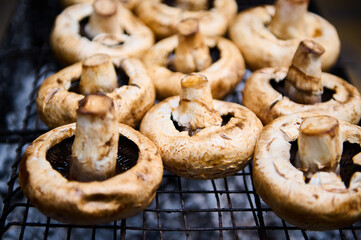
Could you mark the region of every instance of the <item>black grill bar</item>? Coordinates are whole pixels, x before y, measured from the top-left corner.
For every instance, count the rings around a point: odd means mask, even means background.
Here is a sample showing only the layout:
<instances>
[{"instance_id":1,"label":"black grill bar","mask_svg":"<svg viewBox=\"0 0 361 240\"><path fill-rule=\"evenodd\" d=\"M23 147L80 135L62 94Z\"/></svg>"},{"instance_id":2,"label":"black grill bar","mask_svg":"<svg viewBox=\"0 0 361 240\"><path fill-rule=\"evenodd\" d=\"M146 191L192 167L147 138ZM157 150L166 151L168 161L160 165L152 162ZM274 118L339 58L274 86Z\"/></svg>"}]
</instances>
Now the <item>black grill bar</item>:
<instances>
[{"instance_id":1,"label":"black grill bar","mask_svg":"<svg viewBox=\"0 0 361 240\"><path fill-rule=\"evenodd\" d=\"M222 212L220 210L221 208L219 196L217 190L216 183L215 185L215 180L211 179L213 180L211 180L214 191L215 196L217 204L217 208L219 224L219 228L222 229L223 226L222 219ZM219 239L223 240L223 234L222 230L219 233Z\"/></svg>"},{"instance_id":2,"label":"black grill bar","mask_svg":"<svg viewBox=\"0 0 361 240\"><path fill-rule=\"evenodd\" d=\"M232 202L229 191L228 185L227 178L224 178L224 182L226 193L228 204L229 209L230 209L234 208L232 206ZM236 227L236 225L234 213L232 210L230 213L232 225L234 227ZM238 237L238 232L236 231L234 231L234 239L236 240L240 239Z\"/></svg>"}]
</instances>

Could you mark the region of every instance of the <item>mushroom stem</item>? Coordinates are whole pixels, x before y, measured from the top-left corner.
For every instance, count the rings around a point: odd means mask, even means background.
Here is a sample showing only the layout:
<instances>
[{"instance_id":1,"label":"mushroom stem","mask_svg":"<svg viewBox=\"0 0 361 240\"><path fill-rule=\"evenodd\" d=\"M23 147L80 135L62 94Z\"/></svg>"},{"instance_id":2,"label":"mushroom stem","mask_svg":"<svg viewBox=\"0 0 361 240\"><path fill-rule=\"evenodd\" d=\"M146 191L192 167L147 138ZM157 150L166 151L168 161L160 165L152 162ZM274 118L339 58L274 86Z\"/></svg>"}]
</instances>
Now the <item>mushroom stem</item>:
<instances>
[{"instance_id":1,"label":"mushroom stem","mask_svg":"<svg viewBox=\"0 0 361 240\"><path fill-rule=\"evenodd\" d=\"M81 93L85 95L88 94L105 93L113 91L118 85L116 72L111 59L108 55L104 54L95 54L85 59L82 63L82 69L80 82L79 87Z\"/></svg>"},{"instance_id":2,"label":"mushroom stem","mask_svg":"<svg viewBox=\"0 0 361 240\"><path fill-rule=\"evenodd\" d=\"M84 30L89 37L92 38L96 37L99 34L104 33L117 35L118 34L122 34L123 30L120 25L119 22L118 10L119 4L113 0L96 0L93 4L94 12L90 15L88 24L86 25Z\"/></svg>"},{"instance_id":3,"label":"mushroom stem","mask_svg":"<svg viewBox=\"0 0 361 240\"><path fill-rule=\"evenodd\" d=\"M118 124L112 99L104 95L89 95L79 102L79 107L77 111L77 124L75 137L72 149L72 160L70 166L70 178L74 180L83 181L87 181L104 180L111 177L115 174L119 135L118 130Z\"/></svg>"},{"instance_id":4,"label":"mushroom stem","mask_svg":"<svg viewBox=\"0 0 361 240\"><path fill-rule=\"evenodd\" d=\"M199 28L198 20L193 18L188 18L181 21L178 26L178 45L175 50L174 59L174 66L177 71L185 73L199 72L208 67L212 64L212 60L210 56L209 48L205 45L202 34L200 33Z\"/></svg>"},{"instance_id":5,"label":"mushroom stem","mask_svg":"<svg viewBox=\"0 0 361 240\"><path fill-rule=\"evenodd\" d=\"M296 158L296 167L300 168L304 172L311 175L319 170L330 171L335 171L342 154L343 142L338 120L332 117L323 115L325 116L321 116L311 117L304 120L300 125L298 143L298 150Z\"/></svg>"},{"instance_id":6,"label":"mushroom stem","mask_svg":"<svg viewBox=\"0 0 361 240\"><path fill-rule=\"evenodd\" d=\"M180 101L178 106L173 113L173 119L177 121L178 125L189 131L189 133L195 133L199 130L213 125L220 126L222 122L222 118L218 112L214 110L213 105L213 101L209 84L207 78L203 75L194 73L184 76L181 81L181 86Z\"/></svg>"},{"instance_id":7,"label":"mushroom stem","mask_svg":"<svg viewBox=\"0 0 361 240\"><path fill-rule=\"evenodd\" d=\"M300 44L293 58L292 63L288 71L285 82L285 87L286 95L292 100L298 103L305 104L311 104L321 102L321 97L323 92L323 88L321 76L322 72L321 65L321 56L325 51L323 47L319 44L311 40L303 40Z\"/></svg>"},{"instance_id":8,"label":"mushroom stem","mask_svg":"<svg viewBox=\"0 0 361 240\"><path fill-rule=\"evenodd\" d=\"M207 0L196 0L198 1L190 0L177 0L176 3L177 7L185 10L192 11L197 11L206 10L208 6L207 7L208 3Z\"/></svg>"},{"instance_id":9,"label":"mushroom stem","mask_svg":"<svg viewBox=\"0 0 361 240\"><path fill-rule=\"evenodd\" d=\"M275 14L272 19L269 25L270 30L277 38L286 40L296 38L303 38L306 34L306 25L304 20L305 14L306 16L309 0L277 0L275 7Z\"/></svg>"}]
</instances>

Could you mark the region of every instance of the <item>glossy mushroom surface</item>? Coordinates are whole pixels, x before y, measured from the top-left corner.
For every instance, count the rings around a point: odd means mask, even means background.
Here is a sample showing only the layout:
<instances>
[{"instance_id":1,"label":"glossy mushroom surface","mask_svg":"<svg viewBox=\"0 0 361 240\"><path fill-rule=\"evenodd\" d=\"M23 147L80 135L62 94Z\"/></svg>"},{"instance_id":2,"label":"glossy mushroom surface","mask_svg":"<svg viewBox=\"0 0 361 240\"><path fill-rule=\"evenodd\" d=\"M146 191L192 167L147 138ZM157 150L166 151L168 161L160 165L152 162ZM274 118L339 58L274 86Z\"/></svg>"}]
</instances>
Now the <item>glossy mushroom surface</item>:
<instances>
[{"instance_id":1,"label":"glossy mushroom surface","mask_svg":"<svg viewBox=\"0 0 361 240\"><path fill-rule=\"evenodd\" d=\"M137 126L148 109L153 105L155 98L155 92L153 84L146 71L143 65L139 60L130 58L116 58L110 59L109 56L102 54L97 54L87 58L83 61L67 67L51 76L46 79L39 89L36 101L37 106L37 110L41 120L45 122L51 128L77 121L76 116L77 102L83 98L85 94L101 92L113 99L119 122L124 123L133 127Z\"/></svg>"},{"instance_id":2,"label":"glossy mushroom surface","mask_svg":"<svg viewBox=\"0 0 361 240\"><path fill-rule=\"evenodd\" d=\"M321 72L321 57L323 50L322 46L313 41L307 40L301 42L295 54L291 65L289 69L277 67L261 69L255 72L247 79L243 93L243 104L250 109L266 124L278 117L292 113L306 111L315 112L332 116L338 119L357 124L361 117L361 96L357 88L344 80L334 75L327 73Z\"/></svg>"},{"instance_id":3,"label":"glossy mushroom surface","mask_svg":"<svg viewBox=\"0 0 361 240\"><path fill-rule=\"evenodd\" d=\"M229 40L219 37L213 38L205 37L199 29L197 20L193 18L187 18L178 23L178 34L160 41L147 51L143 59L143 61L154 83L156 90L157 99L163 99L170 96L179 95L181 90L180 79L186 74L194 72L204 75L208 78L212 91L212 96L217 99L221 99L234 89L237 84L241 81L245 72L245 65L242 56L236 46Z\"/></svg>"},{"instance_id":4,"label":"glossy mushroom surface","mask_svg":"<svg viewBox=\"0 0 361 240\"><path fill-rule=\"evenodd\" d=\"M348 226L361 218L360 177L359 153L361 149L361 127L342 121L329 116L312 113L297 113L278 118L265 127L257 143L254 156L253 175L253 183L257 193L275 212L280 217L290 223L304 229L315 230L329 230Z\"/></svg>"},{"instance_id":5,"label":"glossy mushroom surface","mask_svg":"<svg viewBox=\"0 0 361 240\"><path fill-rule=\"evenodd\" d=\"M202 0L198 1L180 0L163 1L161 0L148 0L146 1L140 1L135 10L137 15L145 24L151 28L158 38L165 38L177 33L177 25L180 20L188 18L195 18L199 20L201 32L205 35L210 36L219 36L224 34L227 30L229 24L233 19L237 12L237 5L235 0L216 0L206 1Z\"/></svg>"},{"instance_id":6,"label":"glossy mushroom surface","mask_svg":"<svg viewBox=\"0 0 361 240\"><path fill-rule=\"evenodd\" d=\"M244 168L250 161L253 153L256 140L260 133L262 128L262 124L253 112L242 106L234 103L212 100L208 83L205 77L199 74L191 74L186 76L182 80L182 90L181 95L168 98L159 103L149 110L143 119L140 127L140 131L154 142L158 147L164 163L165 169L180 176L192 179L211 179L225 177L233 174Z\"/></svg>"},{"instance_id":7,"label":"glossy mushroom surface","mask_svg":"<svg viewBox=\"0 0 361 240\"><path fill-rule=\"evenodd\" d=\"M240 13L235 19L230 29L230 37L240 49L245 59L248 68L252 70L268 67L289 67L293 56L300 42L305 39L311 39L321 44L326 50L322 58L322 69L325 71L329 70L335 63L339 55L340 49L340 40L336 30L329 22L317 15L307 11L309 0L277 0L275 6L265 5L248 9Z\"/></svg>"},{"instance_id":8,"label":"glossy mushroom surface","mask_svg":"<svg viewBox=\"0 0 361 240\"><path fill-rule=\"evenodd\" d=\"M24 193L34 206L46 215L58 221L74 224L101 224L130 217L142 211L150 204L154 197L162 179L163 169L161 158L155 145L147 138L129 126L118 123L114 110L111 99L103 95L88 95L80 104L78 112L79 116L77 123L62 126L54 129L37 138L27 149L22 159L19 170L19 182Z\"/></svg>"},{"instance_id":9,"label":"glossy mushroom surface","mask_svg":"<svg viewBox=\"0 0 361 240\"><path fill-rule=\"evenodd\" d=\"M149 48L153 45L154 41L153 33L138 19L118 1L108 0L97 0L92 3L86 3L73 5L67 8L57 17L52 30L50 38L50 43L53 51L58 58L65 64L70 64L81 61L85 58L97 53L103 53L113 57L125 56L134 57L139 57Z\"/></svg>"}]
</instances>

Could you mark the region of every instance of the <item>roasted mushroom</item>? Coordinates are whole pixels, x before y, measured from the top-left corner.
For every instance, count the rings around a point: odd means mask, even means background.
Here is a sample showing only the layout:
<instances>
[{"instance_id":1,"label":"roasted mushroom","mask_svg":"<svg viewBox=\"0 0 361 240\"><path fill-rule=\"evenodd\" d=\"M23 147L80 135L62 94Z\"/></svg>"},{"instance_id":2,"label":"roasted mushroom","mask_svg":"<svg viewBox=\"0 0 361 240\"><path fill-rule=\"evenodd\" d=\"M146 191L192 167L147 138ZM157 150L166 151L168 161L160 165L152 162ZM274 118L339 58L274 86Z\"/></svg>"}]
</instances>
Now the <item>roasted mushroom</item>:
<instances>
[{"instance_id":1,"label":"roasted mushroom","mask_svg":"<svg viewBox=\"0 0 361 240\"><path fill-rule=\"evenodd\" d=\"M296 112L309 111L329 115L342 120L357 124L361 117L361 98L360 94L356 88L339 77L321 71L321 56L324 51L323 47L311 40L306 40L301 42L295 54L289 69L276 67L261 69L255 72L248 78L243 91L243 104L254 112L262 121L265 124L278 117Z\"/></svg>"},{"instance_id":2,"label":"roasted mushroom","mask_svg":"<svg viewBox=\"0 0 361 240\"><path fill-rule=\"evenodd\" d=\"M76 4L65 9L57 18L53 27L50 39L50 44L56 56L64 63L69 64L81 61L87 57L97 53L102 53L110 55L112 57L124 56L137 57L141 56L145 51L153 45L154 41L153 33L127 9L117 1L111 0L97 0L91 3Z\"/></svg>"},{"instance_id":3,"label":"roasted mushroom","mask_svg":"<svg viewBox=\"0 0 361 240\"><path fill-rule=\"evenodd\" d=\"M130 217L140 212L150 204L154 197L162 179L163 169L161 158L155 145L147 138L129 126L118 123L112 100L104 95L89 95L79 103L77 123L62 126L54 129L37 138L27 149L21 161L19 172L19 182L24 193L34 206L46 215L59 221L74 224L99 224Z\"/></svg>"},{"instance_id":4,"label":"roasted mushroom","mask_svg":"<svg viewBox=\"0 0 361 240\"><path fill-rule=\"evenodd\" d=\"M181 20L178 26L178 34L160 41L151 48L144 56L143 61L155 85L158 99L163 99L170 96L179 95L181 88L179 80L186 74L196 72L205 75L208 79L211 86L212 94L214 98L221 99L235 87L242 79L245 71L245 67L243 58L236 46L229 40L219 37L214 38L204 37L198 28L198 21L193 18Z\"/></svg>"},{"instance_id":5,"label":"roasted mushroom","mask_svg":"<svg viewBox=\"0 0 361 240\"><path fill-rule=\"evenodd\" d=\"M151 139L157 146L160 152L166 170L183 177L194 179L211 179L225 177L231 175L244 168L250 161L254 151L256 140L260 133L263 125L253 112L242 106L234 103L212 100L209 84L205 76L198 74L191 74L185 76L181 81L182 90L180 96L171 97L159 103L149 110L141 122L140 131Z\"/></svg>"},{"instance_id":6,"label":"roasted mushroom","mask_svg":"<svg viewBox=\"0 0 361 240\"><path fill-rule=\"evenodd\" d=\"M68 67L47 78L39 89L36 101L38 114L41 120L52 128L76 121L76 116L77 102L84 97L85 94L96 93L103 93L112 98L114 102L119 122L124 123L133 127L137 126L145 113L153 104L155 99L155 92L153 84L141 62L139 60L130 58L118 58L110 59L106 54L97 54L87 58L83 61Z\"/></svg>"},{"instance_id":7,"label":"roasted mushroom","mask_svg":"<svg viewBox=\"0 0 361 240\"><path fill-rule=\"evenodd\" d=\"M309 0L277 0L275 7L274 6L266 5L249 9L242 12L237 16L233 24L230 28L230 37L240 49L245 59L248 68L255 70L267 67L288 67L291 63L292 57L301 41L305 39L313 39L322 45L327 50L322 58L322 68L324 71L328 70L333 66L337 59L340 51L340 41L335 28L328 22L319 16L307 11Z\"/></svg>"},{"instance_id":8,"label":"roasted mushroom","mask_svg":"<svg viewBox=\"0 0 361 240\"><path fill-rule=\"evenodd\" d=\"M223 35L226 31L230 22L232 21L237 12L237 3L233 0L212 0L208 1L204 0L169 0L165 1L159 0L148 0L146 1L140 1L135 8L136 13L143 22L151 28L158 38L164 38L177 33L177 26L179 21L186 18L197 18L200 22L200 28L202 33L208 36L218 36Z\"/></svg>"},{"instance_id":9,"label":"roasted mushroom","mask_svg":"<svg viewBox=\"0 0 361 240\"><path fill-rule=\"evenodd\" d=\"M254 156L253 173L253 183L256 191L260 196L274 211L280 217L290 223L302 228L312 230L325 230L341 228L350 225L361 218L361 166L359 161L361 148L361 127L334 118L329 116L303 112L280 117L265 127L257 143Z\"/></svg>"},{"instance_id":10,"label":"roasted mushroom","mask_svg":"<svg viewBox=\"0 0 361 240\"><path fill-rule=\"evenodd\" d=\"M62 5L65 7L67 7L71 5L83 3L94 2L94 0L61 0ZM133 9L136 5L139 0L117 0L120 1L123 5L124 6L129 9Z\"/></svg>"}]
</instances>

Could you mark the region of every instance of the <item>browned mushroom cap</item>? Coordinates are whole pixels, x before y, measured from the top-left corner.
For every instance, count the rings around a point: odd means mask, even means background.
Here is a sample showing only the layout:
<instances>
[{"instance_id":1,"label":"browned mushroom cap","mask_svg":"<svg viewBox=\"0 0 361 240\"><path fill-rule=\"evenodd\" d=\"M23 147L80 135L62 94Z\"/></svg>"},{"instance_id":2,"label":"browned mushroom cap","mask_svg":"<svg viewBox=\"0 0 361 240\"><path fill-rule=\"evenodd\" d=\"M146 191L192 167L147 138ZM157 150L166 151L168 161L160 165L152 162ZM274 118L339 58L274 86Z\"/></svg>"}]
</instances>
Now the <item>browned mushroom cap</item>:
<instances>
[{"instance_id":1,"label":"browned mushroom cap","mask_svg":"<svg viewBox=\"0 0 361 240\"><path fill-rule=\"evenodd\" d=\"M197 20L193 18L189 18L180 22L178 27L179 31L178 35L173 36L162 40L156 44L144 55L143 60L155 85L158 99L162 99L171 96L180 94L181 87L179 79L183 77L185 73L197 72L207 77L211 86L212 94L214 98L221 99L232 90L242 79L245 71L245 67L243 58L236 46L230 41L221 37L213 38L203 36L198 28Z\"/></svg>"},{"instance_id":2,"label":"browned mushroom cap","mask_svg":"<svg viewBox=\"0 0 361 240\"><path fill-rule=\"evenodd\" d=\"M118 1L112 0L96 0L93 4L90 2L71 6L65 9L57 18L53 27L50 39L51 46L56 56L62 61L67 64L74 63L83 59L96 53L104 53L113 57L124 56L139 57L149 48L153 45L154 41L153 33L127 9L122 6Z\"/></svg>"},{"instance_id":3,"label":"browned mushroom cap","mask_svg":"<svg viewBox=\"0 0 361 240\"><path fill-rule=\"evenodd\" d=\"M300 42L305 39L313 39L322 45L326 49L325 53L322 57L322 69L325 71L330 69L335 63L338 57L340 50L340 41L335 28L328 22L319 16L307 11L309 0L278 0L275 7L267 5L253 8L243 11L238 15L230 28L230 37L240 49L249 69L255 70L266 67L287 67L291 64L292 58Z\"/></svg>"},{"instance_id":4,"label":"browned mushroom cap","mask_svg":"<svg viewBox=\"0 0 361 240\"><path fill-rule=\"evenodd\" d=\"M79 111L83 113L78 119L77 126L73 123L52 130L36 139L27 149L22 159L19 171L19 177L20 185L24 193L34 206L46 215L60 221L75 224L99 224L130 217L144 210L152 201L160 184L163 173L163 168L161 158L155 145L147 138L130 127L116 122L112 119L109 104L102 98L108 98L103 96L94 96L98 99L88 99L82 102ZM56 166L67 166L65 162L70 165L70 170L55 170ZM74 140L72 152L70 146ZM72 138L76 132L75 140Z\"/></svg>"},{"instance_id":5,"label":"browned mushroom cap","mask_svg":"<svg viewBox=\"0 0 361 240\"><path fill-rule=\"evenodd\" d=\"M219 36L225 33L229 24L233 19L237 11L237 3L233 0L217 0L207 1L203 0L199 1L181 0L172 0L170 6L160 0L151 0L149 1L140 1L135 8L136 13L143 22L151 28L158 38L164 38L177 33L177 27L179 20L187 18L195 18L199 19L201 32L208 36Z\"/></svg>"},{"instance_id":6,"label":"browned mushroom cap","mask_svg":"<svg viewBox=\"0 0 361 240\"><path fill-rule=\"evenodd\" d=\"M265 127L257 143L254 156L253 175L253 181L256 191L267 204L282 218L290 223L302 228L313 230L321 230L334 229L350 225L361 218L361 177L361 173L357 169L361 169L353 159L361 150L361 127L342 121L338 121L328 116L318 116L314 113L297 113L278 118ZM297 167L296 155L299 155L301 164ZM301 140L305 134L309 141ZM308 158L314 153L313 159ZM306 153L301 149L307 148ZM339 172L335 170L335 165Z\"/></svg>"},{"instance_id":7,"label":"browned mushroom cap","mask_svg":"<svg viewBox=\"0 0 361 240\"><path fill-rule=\"evenodd\" d=\"M161 102L148 111L143 119L140 127L140 131L151 139L157 146L161 154L165 169L180 176L193 179L211 179L225 177L231 175L244 168L249 162L252 157L256 140L262 128L262 124L253 112L242 106L234 103L225 102L216 100L210 101L209 86L203 75L193 74L185 77L182 81L182 92L180 97L178 96L171 97ZM220 118L221 115L223 122Z\"/></svg>"},{"instance_id":8,"label":"browned mushroom cap","mask_svg":"<svg viewBox=\"0 0 361 240\"><path fill-rule=\"evenodd\" d=\"M321 72L321 66L320 59L323 49L320 45L312 41L302 41L293 58L292 64L288 70L284 68L267 68L261 69L253 73L247 80L243 93L243 104L254 112L261 119L264 124L268 123L278 117L296 112L309 111L332 116L338 119L357 124L361 117L361 96L357 89L353 86L340 78L330 74Z\"/></svg>"},{"instance_id":9,"label":"browned mushroom cap","mask_svg":"<svg viewBox=\"0 0 361 240\"><path fill-rule=\"evenodd\" d=\"M145 113L153 105L155 98L155 92L153 84L146 71L143 65L139 60L130 58L113 58L109 67L109 57L103 54L98 54L88 58L84 61L72 65L47 78L39 89L38 95L36 101L38 113L42 121L52 128L76 121L76 116L77 102L84 97L84 93L95 93L102 92L113 99L119 122L136 127ZM118 71L119 82L114 89L114 72L113 66ZM125 82L129 77L129 83ZM76 86L79 84L79 92ZM83 93L80 91L87 89ZM120 83L125 84L122 87Z\"/></svg>"},{"instance_id":10,"label":"browned mushroom cap","mask_svg":"<svg viewBox=\"0 0 361 240\"><path fill-rule=\"evenodd\" d=\"M67 7L71 5L83 3L94 2L94 0L61 0L61 4L65 7ZM119 0L123 5L124 6L129 9L133 9L135 7L139 0Z\"/></svg>"}]
</instances>

